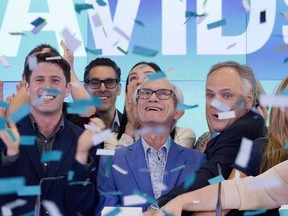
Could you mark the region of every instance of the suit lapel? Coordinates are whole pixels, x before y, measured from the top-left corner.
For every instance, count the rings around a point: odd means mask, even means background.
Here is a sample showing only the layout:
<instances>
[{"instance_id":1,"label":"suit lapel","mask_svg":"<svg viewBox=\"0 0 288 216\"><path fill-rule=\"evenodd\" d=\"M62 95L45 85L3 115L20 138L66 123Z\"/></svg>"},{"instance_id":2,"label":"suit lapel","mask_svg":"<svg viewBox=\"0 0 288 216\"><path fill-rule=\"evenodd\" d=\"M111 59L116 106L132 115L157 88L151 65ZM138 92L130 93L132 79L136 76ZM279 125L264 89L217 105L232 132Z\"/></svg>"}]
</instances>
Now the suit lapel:
<instances>
[{"instance_id":1,"label":"suit lapel","mask_svg":"<svg viewBox=\"0 0 288 216\"><path fill-rule=\"evenodd\" d=\"M167 187L169 189L162 191L162 194L167 193L168 191L176 186L178 182L178 180L182 172L182 169L173 171L173 169L181 168L180 166L187 164L186 163L186 158L182 158L180 155L183 150L184 149L179 149L178 147L172 139L171 140L171 144L169 150L166 164L164 177L163 178L163 182Z\"/></svg>"},{"instance_id":2,"label":"suit lapel","mask_svg":"<svg viewBox=\"0 0 288 216\"><path fill-rule=\"evenodd\" d=\"M149 194L153 195L153 192L152 185L149 172L147 166L144 151L141 140L140 138L134 145L128 147L128 150L126 156L125 154L125 158L132 174L138 187L141 192L145 192Z\"/></svg>"}]
</instances>

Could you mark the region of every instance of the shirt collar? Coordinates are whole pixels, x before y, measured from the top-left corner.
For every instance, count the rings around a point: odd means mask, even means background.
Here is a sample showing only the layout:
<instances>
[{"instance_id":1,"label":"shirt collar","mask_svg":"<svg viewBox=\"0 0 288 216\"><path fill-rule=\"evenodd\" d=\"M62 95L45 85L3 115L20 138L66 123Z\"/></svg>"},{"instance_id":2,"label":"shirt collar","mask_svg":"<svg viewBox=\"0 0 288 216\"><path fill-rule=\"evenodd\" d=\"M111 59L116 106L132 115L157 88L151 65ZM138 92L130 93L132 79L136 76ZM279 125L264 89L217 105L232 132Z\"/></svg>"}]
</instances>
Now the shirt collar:
<instances>
[{"instance_id":1,"label":"shirt collar","mask_svg":"<svg viewBox=\"0 0 288 216\"><path fill-rule=\"evenodd\" d=\"M113 131L111 132L119 132L120 124L120 122L117 109L116 109L113 122L111 130Z\"/></svg>"},{"instance_id":2,"label":"shirt collar","mask_svg":"<svg viewBox=\"0 0 288 216\"><path fill-rule=\"evenodd\" d=\"M142 144L145 154L145 158L147 157L147 153L148 149L155 149L149 145L142 136L141 139ZM163 148L167 149L166 150L166 158L168 154L168 153L171 143L171 137L169 136L168 138L162 146L158 151Z\"/></svg>"}]
</instances>

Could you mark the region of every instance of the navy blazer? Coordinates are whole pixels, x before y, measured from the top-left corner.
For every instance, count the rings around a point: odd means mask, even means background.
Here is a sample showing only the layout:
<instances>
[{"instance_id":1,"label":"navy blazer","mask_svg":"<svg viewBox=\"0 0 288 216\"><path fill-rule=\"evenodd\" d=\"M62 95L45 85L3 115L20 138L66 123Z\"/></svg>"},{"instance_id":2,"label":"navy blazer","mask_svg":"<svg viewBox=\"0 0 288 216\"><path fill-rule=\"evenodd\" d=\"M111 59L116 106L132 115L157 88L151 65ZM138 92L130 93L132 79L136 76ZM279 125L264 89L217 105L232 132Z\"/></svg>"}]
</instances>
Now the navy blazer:
<instances>
[{"instance_id":1,"label":"navy blazer","mask_svg":"<svg viewBox=\"0 0 288 216\"><path fill-rule=\"evenodd\" d=\"M234 122L231 126L209 141L206 148L205 152L208 162L200 170L196 172L196 178L194 182L188 189L184 191L183 184L176 187L170 191L166 195L162 196L158 199L160 207L162 206L175 197L179 195L188 191L192 191L208 185L208 180L219 175L218 171L217 164L220 164L222 175L226 180L228 178L232 170L232 165L234 162L240 148L241 142L243 137L253 140L266 135L266 131L265 122L263 118L259 115L253 112L254 111L249 111L244 115Z\"/></svg>"},{"instance_id":2,"label":"navy blazer","mask_svg":"<svg viewBox=\"0 0 288 216\"><path fill-rule=\"evenodd\" d=\"M104 206L112 206L119 205L123 206L123 198L124 196L133 194L134 189L146 194L149 197L154 197L152 185L145 158L145 155L141 140L140 138L137 142L129 146L117 149L112 159L112 163L117 165L128 172L127 176L112 168L111 168L109 177L105 176L107 157L101 157L99 166L98 179L98 190L101 195L100 201L97 210L99 214ZM171 144L169 149L163 182L168 188L161 193L164 194L174 187L178 185L185 180L188 175L193 173L200 168L206 163L206 159L205 155L195 150L177 145L171 138ZM186 167L174 172L172 170L183 165ZM122 193L119 195L113 195L104 192L115 192ZM144 211L145 205L137 205L138 207L142 207Z\"/></svg>"},{"instance_id":3,"label":"navy blazer","mask_svg":"<svg viewBox=\"0 0 288 216\"><path fill-rule=\"evenodd\" d=\"M20 145L20 152L18 158L13 162L7 165L0 164L0 177L16 177L21 176L25 177L27 186L39 185L41 179L42 179L41 190L41 200L46 200L53 201L57 206L63 215L72 215L85 214L92 210L95 200L95 184L88 181L86 185L80 183L95 178L95 171L91 171L95 165L92 161L89 166L84 166L75 160L75 156L78 138L83 130L75 125L74 125L64 118L64 128L56 136L53 145L53 150L62 150L62 156L60 160L55 162L50 162L49 171L46 177L44 174L43 163L40 162L41 156L36 143L31 146ZM31 212L35 209L36 195L32 196L18 196L15 192L14 194L4 195L0 195L0 206L13 201L18 198L24 199L28 202L21 207L13 209L13 215L21 215ZM20 135L27 135L35 136L29 116L27 116L17 124ZM74 172L73 180L68 181L67 176L68 171ZM1 156L6 148L5 144L1 142L0 145ZM47 215L46 209L42 208L41 209L40 215ZM47 177L51 177L55 180L48 180ZM57 180L53 177L59 177ZM75 185L73 182L79 183Z\"/></svg>"}]
</instances>

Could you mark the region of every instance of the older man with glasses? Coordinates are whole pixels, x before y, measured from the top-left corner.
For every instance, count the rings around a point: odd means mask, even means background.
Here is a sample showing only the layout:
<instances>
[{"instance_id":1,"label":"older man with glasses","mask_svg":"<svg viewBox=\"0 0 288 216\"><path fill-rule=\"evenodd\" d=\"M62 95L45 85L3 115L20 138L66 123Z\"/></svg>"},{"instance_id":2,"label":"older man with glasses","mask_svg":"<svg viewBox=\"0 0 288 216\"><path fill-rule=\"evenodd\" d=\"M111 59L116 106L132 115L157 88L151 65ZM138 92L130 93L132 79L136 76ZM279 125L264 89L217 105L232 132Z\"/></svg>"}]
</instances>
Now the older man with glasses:
<instances>
[{"instance_id":1,"label":"older man with glasses","mask_svg":"<svg viewBox=\"0 0 288 216\"><path fill-rule=\"evenodd\" d=\"M183 147L175 143L169 135L174 126L175 121L179 119L183 114L177 110L177 104L179 96L179 91L167 79L160 79L152 81L147 81L137 90L136 99L136 103L141 127L140 131L137 131L141 138L133 144L129 146L117 149L113 157L101 156L98 177L98 190L101 195L96 212L100 214L103 207L108 206L131 206L131 204L124 201L124 197L137 194L146 198L147 202L156 199L184 181L188 176L193 177L193 173L200 168L206 163L206 157L201 153L190 148ZM146 203L140 203L133 205L144 209Z\"/></svg>"}]
</instances>

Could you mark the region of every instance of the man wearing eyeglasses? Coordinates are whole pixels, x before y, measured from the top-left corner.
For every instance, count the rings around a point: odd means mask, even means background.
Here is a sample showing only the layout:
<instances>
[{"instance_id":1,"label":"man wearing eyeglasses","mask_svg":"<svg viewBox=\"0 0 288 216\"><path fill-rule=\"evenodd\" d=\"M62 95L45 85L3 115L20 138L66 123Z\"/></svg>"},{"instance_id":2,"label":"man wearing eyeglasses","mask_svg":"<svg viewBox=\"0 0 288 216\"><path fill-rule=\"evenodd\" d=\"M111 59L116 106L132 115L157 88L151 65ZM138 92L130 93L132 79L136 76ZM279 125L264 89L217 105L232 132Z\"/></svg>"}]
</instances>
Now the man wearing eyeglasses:
<instances>
[{"instance_id":1,"label":"man wearing eyeglasses","mask_svg":"<svg viewBox=\"0 0 288 216\"><path fill-rule=\"evenodd\" d=\"M102 102L100 106L96 108L96 113L88 118L80 118L73 122L82 127L83 125L88 123L91 117L97 117L103 120L107 128L111 128L112 132L118 132L122 115L116 108L116 101L117 97L121 92L121 85L120 81L121 77L121 70L114 61L109 58L97 58L93 60L86 66L84 74L84 86L88 92L91 97L98 97Z\"/></svg>"},{"instance_id":2,"label":"man wearing eyeglasses","mask_svg":"<svg viewBox=\"0 0 288 216\"><path fill-rule=\"evenodd\" d=\"M137 90L136 101L141 129L138 134L142 137L133 144L129 146L117 149L111 161L111 157L101 157L98 175L98 190L102 192L98 204L97 211L99 214L104 206L135 206L144 208L146 203L136 203L133 205L124 201L125 197L135 194L145 197L146 200L152 200L156 199L184 181L189 175L193 175L194 172L202 167L206 162L206 157L201 153L190 148L186 148L176 144L170 136L170 133L174 126L176 121L184 114L176 109L179 96L179 90L166 79L160 79L152 81L147 81ZM107 173L107 162L112 163L112 168ZM119 194L110 194L118 190Z\"/></svg>"}]
</instances>

